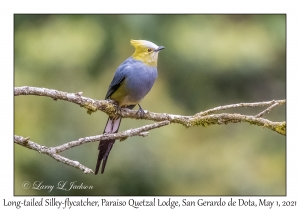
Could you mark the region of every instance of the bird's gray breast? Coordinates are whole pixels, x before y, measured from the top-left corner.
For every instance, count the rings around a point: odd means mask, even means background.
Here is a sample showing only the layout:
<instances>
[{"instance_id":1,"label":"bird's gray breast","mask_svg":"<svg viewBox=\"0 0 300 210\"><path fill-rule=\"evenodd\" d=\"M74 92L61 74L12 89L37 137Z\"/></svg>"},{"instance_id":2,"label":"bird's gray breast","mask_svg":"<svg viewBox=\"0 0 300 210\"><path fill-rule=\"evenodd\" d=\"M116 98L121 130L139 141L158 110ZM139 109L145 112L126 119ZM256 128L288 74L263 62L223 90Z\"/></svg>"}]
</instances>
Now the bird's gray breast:
<instances>
[{"instance_id":1,"label":"bird's gray breast","mask_svg":"<svg viewBox=\"0 0 300 210\"><path fill-rule=\"evenodd\" d=\"M157 69L158 68L149 66L143 65L138 65L138 67L136 68L131 68L129 72L127 72L126 78L124 82L125 82L126 89L128 90L128 96L130 100L138 102L144 98L151 89L157 77Z\"/></svg>"}]
</instances>

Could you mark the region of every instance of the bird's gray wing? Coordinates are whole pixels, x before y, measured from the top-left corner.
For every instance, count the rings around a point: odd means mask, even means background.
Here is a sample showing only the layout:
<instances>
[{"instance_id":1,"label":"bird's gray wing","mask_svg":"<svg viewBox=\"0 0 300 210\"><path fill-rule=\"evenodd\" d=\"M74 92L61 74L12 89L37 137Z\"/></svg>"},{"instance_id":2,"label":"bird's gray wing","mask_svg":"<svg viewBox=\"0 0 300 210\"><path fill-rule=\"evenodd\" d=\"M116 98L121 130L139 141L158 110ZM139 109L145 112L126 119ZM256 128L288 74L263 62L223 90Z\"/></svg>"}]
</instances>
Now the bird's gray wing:
<instances>
[{"instance_id":1,"label":"bird's gray wing","mask_svg":"<svg viewBox=\"0 0 300 210\"><path fill-rule=\"evenodd\" d=\"M112 81L110 85L106 94L105 99L108 99L120 86L124 80L127 76L127 75L131 68L131 63L128 58L120 65L116 71Z\"/></svg>"}]
</instances>

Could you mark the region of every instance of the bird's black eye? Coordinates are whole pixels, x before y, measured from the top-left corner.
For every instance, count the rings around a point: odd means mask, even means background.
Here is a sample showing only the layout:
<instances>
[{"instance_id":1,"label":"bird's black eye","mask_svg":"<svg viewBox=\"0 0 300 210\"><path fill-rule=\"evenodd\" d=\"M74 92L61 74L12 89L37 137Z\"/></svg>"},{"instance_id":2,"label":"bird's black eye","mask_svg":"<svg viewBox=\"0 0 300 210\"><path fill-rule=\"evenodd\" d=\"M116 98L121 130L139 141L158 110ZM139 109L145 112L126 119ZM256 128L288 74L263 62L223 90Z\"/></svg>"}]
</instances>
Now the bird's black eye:
<instances>
[{"instance_id":1,"label":"bird's black eye","mask_svg":"<svg viewBox=\"0 0 300 210\"><path fill-rule=\"evenodd\" d=\"M150 48L149 47L147 51L149 52L152 52L152 49Z\"/></svg>"}]
</instances>

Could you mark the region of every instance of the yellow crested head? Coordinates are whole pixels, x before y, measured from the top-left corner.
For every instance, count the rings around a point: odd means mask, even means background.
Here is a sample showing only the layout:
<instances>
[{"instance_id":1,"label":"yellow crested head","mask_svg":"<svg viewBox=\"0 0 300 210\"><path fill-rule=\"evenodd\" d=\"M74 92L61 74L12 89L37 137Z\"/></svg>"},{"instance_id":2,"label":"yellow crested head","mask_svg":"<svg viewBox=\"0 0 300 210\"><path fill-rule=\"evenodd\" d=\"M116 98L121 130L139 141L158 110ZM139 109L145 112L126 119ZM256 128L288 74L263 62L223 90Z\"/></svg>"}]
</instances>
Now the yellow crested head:
<instances>
[{"instance_id":1,"label":"yellow crested head","mask_svg":"<svg viewBox=\"0 0 300 210\"><path fill-rule=\"evenodd\" d=\"M161 50L165 48L162 46L158 46L155 44L149 41L143 40L131 40L131 45L133 45L135 47L135 51L133 55L132 56L134 59L139 60L146 64L146 65L153 66L157 66L158 52Z\"/></svg>"}]
</instances>

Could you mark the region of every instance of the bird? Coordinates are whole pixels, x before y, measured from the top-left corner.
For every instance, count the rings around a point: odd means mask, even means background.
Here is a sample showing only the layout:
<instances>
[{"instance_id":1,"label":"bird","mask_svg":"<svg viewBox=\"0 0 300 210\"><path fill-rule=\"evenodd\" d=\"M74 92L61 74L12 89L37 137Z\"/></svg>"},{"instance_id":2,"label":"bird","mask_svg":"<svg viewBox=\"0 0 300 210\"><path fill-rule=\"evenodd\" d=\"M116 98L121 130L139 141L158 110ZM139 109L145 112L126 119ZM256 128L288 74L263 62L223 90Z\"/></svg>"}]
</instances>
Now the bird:
<instances>
[{"instance_id":1,"label":"bird","mask_svg":"<svg viewBox=\"0 0 300 210\"><path fill-rule=\"evenodd\" d=\"M166 47L162 46L159 46L147 40L130 40L131 45L135 48L134 53L121 64L117 69L106 93L105 100L109 99L114 101L117 104L118 108L124 108L133 109L136 105L140 106L138 112L145 113L139 103L148 93L151 89L158 75L157 70L158 53ZM109 154L115 142L115 138L111 140L100 140L98 148L99 151L95 171L95 175L97 175L99 171L102 162L101 173L103 175ZM108 119L103 133L106 134L117 133L122 119L121 117L109 117Z\"/></svg>"}]
</instances>

